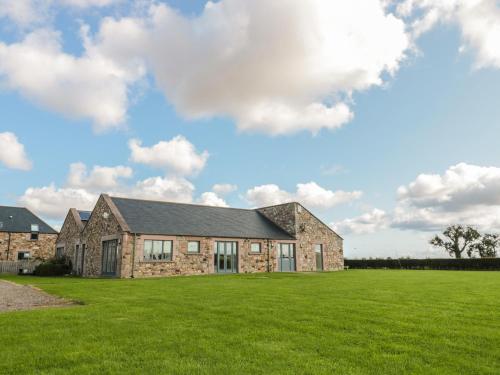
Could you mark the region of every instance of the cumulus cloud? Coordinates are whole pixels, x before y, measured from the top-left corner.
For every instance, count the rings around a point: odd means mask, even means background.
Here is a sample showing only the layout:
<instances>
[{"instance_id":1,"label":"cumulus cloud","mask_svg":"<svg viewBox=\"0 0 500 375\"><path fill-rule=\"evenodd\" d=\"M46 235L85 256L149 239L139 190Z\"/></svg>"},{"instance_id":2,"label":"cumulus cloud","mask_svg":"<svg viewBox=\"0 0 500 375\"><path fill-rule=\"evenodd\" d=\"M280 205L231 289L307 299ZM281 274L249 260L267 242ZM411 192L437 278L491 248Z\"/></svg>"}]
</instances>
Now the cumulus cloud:
<instances>
[{"instance_id":1,"label":"cumulus cloud","mask_svg":"<svg viewBox=\"0 0 500 375\"><path fill-rule=\"evenodd\" d=\"M70 6L78 8L99 7L103 7L112 5L124 1L122 0L58 0L58 4L59 3L63 5Z\"/></svg>"},{"instance_id":2,"label":"cumulus cloud","mask_svg":"<svg viewBox=\"0 0 500 375\"><path fill-rule=\"evenodd\" d=\"M280 189L278 185L270 184L257 186L248 190L245 196L250 203L256 206L266 206L284 203L286 202L297 201L308 207L327 209L342 203L346 203L360 198L363 192L359 191L346 192L341 190L337 191L328 190L313 182L301 183L297 184L297 190L293 193Z\"/></svg>"},{"instance_id":3,"label":"cumulus cloud","mask_svg":"<svg viewBox=\"0 0 500 375\"><path fill-rule=\"evenodd\" d=\"M127 85L139 79L144 72L139 64L120 64L102 55L85 35L87 28L83 27L82 31L85 42L85 51L80 58L63 52L60 33L47 29L39 29L28 34L21 42L9 44L0 42L0 84L19 93L39 105L72 118L87 118L92 120L97 131L120 127L125 122L128 103L127 92Z\"/></svg>"},{"instance_id":4,"label":"cumulus cloud","mask_svg":"<svg viewBox=\"0 0 500 375\"><path fill-rule=\"evenodd\" d=\"M0 0L0 18L7 18L23 28L31 24L39 22L44 19L48 4L48 0Z\"/></svg>"},{"instance_id":5,"label":"cumulus cloud","mask_svg":"<svg viewBox=\"0 0 500 375\"><path fill-rule=\"evenodd\" d=\"M220 195L224 195L228 194L237 190L237 185L231 184L214 184L212 187L213 192Z\"/></svg>"},{"instance_id":6,"label":"cumulus cloud","mask_svg":"<svg viewBox=\"0 0 500 375\"><path fill-rule=\"evenodd\" d=\"M199 203L203 205L213 206L224 207L228 207L228 205L223 198L219 197L215 192L203 192L198 200L198 204Z\"/></svg>"},{"instance_id":7,"label":"cumulus cloud","mask_svg":"<svg viewBox=\"0 0 500 375\"><path fill-rule=\"evenodd\" d=\"M500 38L500 6L496 0L407 0L398 5L398 14L411 20L411 26L414 37L418 37L440 23L457 24L461 31L463 42L461 50L472 49L476 55L476 64L477 68L488 67L500 68L500 50L498 46Z\"/></svg>"},{"instance_id":8,"label":"cumulus cloud","mask_svg":"<svg viewBox=\"0 0 500 375\"><path fill-rule=\"evenodd\" d=\"M50 219L62 220L66 214L68 209L72 207L91 211L100 193L105 193L115 196L143 199L171 201L189 203L193 201L194 187L192 183L181 177L166 177L156 176L137 181L132 184L126 184L121 181L132 176L132 169L122 166L110 167L94 166L88 173L88 168L83 163L73 163L70 168L66 182L61 188L52 183L47 186L28 188L18 200L19 204L27 207L41 215Z\"/></svg>"},{"instance_id":9,"label":"cumulus cloud","mask_svg":"<svg viewBox=\"0 0 500 375\"><path fill-rule=\"evenodd\" d=\"M450 167L442 174L420 174L409 184L401 186L397 189L397 201L393 211L389 214L382 210L376 209L354 218L344 219L331 225L342 233L371 233L389 227L406 230L425 231L440 231L450 225L457 224L471 225L486 231L500 231L500 168L480 166L462 163Z\"/></svg>"},{"instance_id":10,"label":"cumulus cloud","mask_svg":"<svg viewBox=\"0 0 500 375\"><path fill-rule=\"evenodd\" d=\"M421 174L411 183L398 189L398 203L395 210L393 226L403 228L422 230L439 230L449 225L459 223L477 226L484 229L500 230L500 167L486 167L460 163L448 168L443 175L433 174Z\"/></svg>"},{"instance_id":11,"label":"cumulus cloud","mask_svg":"<svg viewBox=\"0 0 500 375\"><path fill-rule=\"evenodd\" d=\"M373 233L388 227L390 223L390 217L385 211L375 208L374 209L359 216L354 218L347 219L331 224L332 228L339 233L344 234L348 234L352 233L356 234Z\"/></svg>"},{"instance_id":12,"label":"cumulus cloud","mask_svg":"<svg viewBox=\"0 0 500 375\"><path fill-rule=\"evenodd\" d=\"M48 218L62 220L67 213L68 209L74 207L85 210L91 210L93 207L99 195L84 189L66 187L62 188L57 188L53 183L48 186L40 187L30 187L25 192L18 200L18 204L25 206L38 214Z\"/></svg>"},{"instance_id":13,"label":"cumulus cloud","mask_svg":"<svg viewBox=\"0 0 500 375\"><path fill-rule=\"evenodd\" d=\"M125 188L112 192L114 195L127 197L154 200L161 200L185 203L190 203L193 199L194 185L184 178L172 177L169 178L157 176L138 181L132 188Z\"/></svg>"},{"instance_id":14,"label":"cumulus cloud","mask_svg":"<svg viewBox=\"0 0 500 375\"><path fill-rule=\"evenodd\" d=\"M8 18L17 25L22 28L48 22L52 15L56 13L59 6L82 10L91 7L99 7L110 6L123 0L0 0L0 18Z\"/></svg>"},{"instance_id":15,"label":"cumulus cloud","mask_svg":"<svg viewBox=\"0 0 500 375\"><path fill-rule=\"evenodd\" d=\"M179 135L168 141L161 141L150 147L141 147L141 140L133 139L129 141L129 147L131 151L131 160L137 163L140 163L164 169L176 175L192 175L198 173L204 168L210 154L205 150L199 154L193 144L188 141L185 137Z\"/></svg>"},{"instance_id":16,"label":"cumulus cloud","mask_svg":"<svg viewBox=\"0 0 500 375\"><path fill-rule=\"evenodd\" d=\"M32 162L28 158L24 149L24 145L19 142L17 137L14 133L10 132L4 132L0 134L0 163L2 163L7 167L13 169L26 170L30 170L32 167Z\"/></svg>"},{"instance_id":17,"label":"cumulus cloud","mask_svg":"<svg viewBox=\"0 0 500 375\"><path fill-rule=\"evenodd\" d=\"M145 60L155 79L156 83L180 113L190 118L217 116L228 116L235 119L240 130L282 134L305 130L315 133L323 128L334 129L349 121L353 115L348 105L352 91L362 90L381 85L385 73L393 74L397 71L409 45L404 23L392 14L388 14L382 2L375 0L356 0L345 2L322 0L275 2L271 5L268 1L223 0L218 2L208 1L200 16L184 16L165 4L156 4L151 7L147 16L104 20L95 38L96 47L105 55L122 62L129 56Z\"/></svg>"},{"instance_id":18,"label":"cumulus cloud","mask_svg":"<svg viewBox=\"0 0 500 375\"><path fill-rule=\"evenodd\" d=\"M92 190L102 190L116 188L119 184L119 179L132 177L133 172L131 168L123 166L110 167L94 166L90 173L87 170L87 166L82 163L74 163L70 165L70 169L67 181L67 186L78 188L84 188Z\"/></svg>"}]
</instances>

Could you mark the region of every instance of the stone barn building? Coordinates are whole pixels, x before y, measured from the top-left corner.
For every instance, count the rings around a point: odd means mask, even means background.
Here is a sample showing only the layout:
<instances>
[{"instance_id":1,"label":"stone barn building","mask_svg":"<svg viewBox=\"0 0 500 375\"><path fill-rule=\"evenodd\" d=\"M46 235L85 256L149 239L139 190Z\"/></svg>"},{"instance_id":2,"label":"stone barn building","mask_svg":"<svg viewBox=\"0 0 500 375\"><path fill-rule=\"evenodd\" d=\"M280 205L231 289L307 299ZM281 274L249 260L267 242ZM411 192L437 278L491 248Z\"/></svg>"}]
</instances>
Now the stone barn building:
<instances>
[{"instance_id":1,"label":"stone barn building","mask_svg":"<svg viewBox=\"0 0 500 375\"><path fill-rule=\"evenodd\" d=\"M78 210L74 208L70 208L61 228L56 244L56 254L58 257L65 256L71 261L72 265L73 273L82 276L84 255L85 248L81 244L81 235L85 225L90 217L91 211L86 211Z\"/></svg>"},{"instance_id":2,"label":"stone barn building","mask_svg":"<svg viewBox=\"0 0 500 375\"><path fill-rule=\"evenodd\" d=\"M55 245L57 236L57 232L46 223L28 209L21 207L0 206L0 261L11 261L35 259L47 260L55 255Z\"/></svg>"},{"instance_id":3,"label":"stone barn building","mask_svg":"<svg viewBox=\"0 0 500 375\"><path fill-rule=\"evenodd\" d=\"M139 277L223 273L318 271L331 271L343 269L343 239L299 203L290 203L255 209L240 209L112 197L102 194L85 224L78 210L70 210L63 226L58 241L59 253L65 253L77 261L76 271L84 276Z\"/></svg>"}]
</instances>

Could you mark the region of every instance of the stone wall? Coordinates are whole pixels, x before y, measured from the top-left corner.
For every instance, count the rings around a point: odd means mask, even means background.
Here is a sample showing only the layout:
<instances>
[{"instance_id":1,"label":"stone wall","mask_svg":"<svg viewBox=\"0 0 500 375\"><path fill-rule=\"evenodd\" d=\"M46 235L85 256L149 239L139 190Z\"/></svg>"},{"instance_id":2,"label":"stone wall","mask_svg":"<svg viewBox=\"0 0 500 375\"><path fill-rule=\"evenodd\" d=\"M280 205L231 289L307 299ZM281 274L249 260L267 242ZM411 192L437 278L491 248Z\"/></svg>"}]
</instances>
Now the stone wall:
<instances>
[{"instance_id":1,"label":"stone wall","mask_svg":"<svg viewBox=\"0 0 500 375\"><path fill-rule=\"evenodd\" d=\"M134 238L135 240L135 256L133 277L140 277L206 274L215 273L214 262L215 245L216 241L234 241L238 243L238 273L267 272L269 260L269 269L274 271L277 263L274 248L268 253L267 240L233 239L223 238L145 235L135 236L131 234L126 234L123 241L122 266L121 277L132 277L131 261L134 250ZM144 261L143 254L144 240L172 240L173 246L172 261ZM200 252L196 254L188 253L187 248L188 241L200 241ZM249 251L252 242L261 242L261 253L256 254Z\"/></svg>"},{"instance_id":2,"label":"stone wall","mask_svg":"<svg viewBox=\"0 0 500 375\"><path fill-rule=\"evenodd\" d=\"M316 256L314 250L315 245L320 243L323 247L323 270L328 271L343 269L343 240L330 228L322 222L300 204L293 202L285 204L262 208L257 209L261 213L291 234L296 237L296 265L297 271L316 271Z\"/></svg>"},{"instance_id":3,"label":"stone wall","mask_svg":"<svg viewBox=\"0 0 500 375\"><path fill-rule=\"evenodd\" d=\"M344 262L343 259L343 240L336 233L307 210L299 204L295 204L296 209L297 241L297 271L316 271L316 257L314 249L316 244L321 244L323 248L323 270L327 271L331 271L343 269Z\"/></svg>"},{"instance_id":4,"label":"stone wall","mask_svg":"<svg viewBox=\"0 0 500 375\"><path fill-rule=\"evenodd\" d=\"M64 247L63 254L69 258L72 262L75 268L75 251L76 245L80 243L81 239L81 232L83 229L83 224L78 216L78 212L73 208L68 211L68 212L56 241L56 247Z\"/></svg>"},{"instance_id":5,"label":"stone wall","mask_svg":"<svg viewBox=\"0 0 500 375\"><path fill-rule=\"evenodd\" d=\"M120 270L122 265L121 250L122 227L121 227L113 209L108 203L105 196L101 195L98 200L90 218L85 227L82 233L82 243L86 245L84 263L83 276L101 276L102 248L102 241L113 237L119 239L118 250L118 276L120 276Z\"/></svg>"},{"instance_id":6,"label":"stone wall","mask_svg":"<svg viewBox=\"0 0 500 375\"><path fill-rule=\"evenodd\" d=\"M266 207L257 209L258 211L281 228L287 232L291 235L295 237L297 229L296 221L295 208L296 203L290 203L288 204L284 204Z\"/></svg>"},{"instance_id":7,"label":"stone wall","mask_svg":"<svg viewBox=\"0 0 500 375\"><path fill-rule=\"evenodd\" d=\"M6 232L0 232L0 260L17 260L18 252L23 251L29 251L31 258L38 258L44 260L51 258L55 255L55 245L57 234L48 234L40 233L37 240L30 240L31 233L11 233L10 242L10 251L9 248L9 234Z\"/></svg>"}]
</instances>

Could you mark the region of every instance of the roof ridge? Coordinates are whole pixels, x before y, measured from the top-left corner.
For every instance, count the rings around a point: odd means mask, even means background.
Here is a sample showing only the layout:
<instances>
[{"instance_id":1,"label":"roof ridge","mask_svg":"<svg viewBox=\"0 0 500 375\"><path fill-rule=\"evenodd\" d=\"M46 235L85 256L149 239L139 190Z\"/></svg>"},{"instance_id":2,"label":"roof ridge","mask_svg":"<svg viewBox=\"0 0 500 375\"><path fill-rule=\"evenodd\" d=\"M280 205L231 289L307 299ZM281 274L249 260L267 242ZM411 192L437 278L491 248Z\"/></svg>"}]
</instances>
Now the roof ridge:
<instances>
[{"instance_id":1,"label":"roof ridge","mask_svg":"<svg viewBox=\"0 0 500 375\"><path fill-rule=\"evenodd\" d=\"M28 210L27 207L21 206L23 207L18 206L2 205L0 205L0 208L10 208L23 209Z\"/></svg>"},{"instance_id":2,"label":"roof ridge","mask_svg":"<svg viewBox=\"0 0 500 375\"><path fill-rule=\"evenodd\" d=\"M134 198L124 197L110 196L111 199L118 199L131 200L147 202L160 203L172 204L179 205L194 206L212 208L230 209L234 210L251 211L257 211L257 208L252 209L233 207L214 206L194 203L175 202L171 201L152 200L146 199Z\"/></svg>"}]
</instances>

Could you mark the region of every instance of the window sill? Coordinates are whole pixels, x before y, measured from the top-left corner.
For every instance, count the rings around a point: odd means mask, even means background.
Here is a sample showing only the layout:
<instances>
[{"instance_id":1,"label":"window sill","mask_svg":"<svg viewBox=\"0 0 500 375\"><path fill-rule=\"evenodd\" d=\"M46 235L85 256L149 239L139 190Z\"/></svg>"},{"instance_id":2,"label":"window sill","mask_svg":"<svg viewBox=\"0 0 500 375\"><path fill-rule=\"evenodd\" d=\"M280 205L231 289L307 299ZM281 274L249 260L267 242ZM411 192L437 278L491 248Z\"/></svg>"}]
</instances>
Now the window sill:
<instances>
[{"instance_id":1,"label":"window sill","mask_svg":"<svg viewBox=\"0 0 500 375\"><path fill-rule=\"evenodd\" d=\"M143 260L138 262L141 264L148 263L176 263L172 260L146 260L148 261Z\"/></svg>"}]
</instances>

